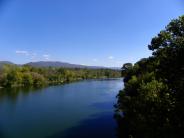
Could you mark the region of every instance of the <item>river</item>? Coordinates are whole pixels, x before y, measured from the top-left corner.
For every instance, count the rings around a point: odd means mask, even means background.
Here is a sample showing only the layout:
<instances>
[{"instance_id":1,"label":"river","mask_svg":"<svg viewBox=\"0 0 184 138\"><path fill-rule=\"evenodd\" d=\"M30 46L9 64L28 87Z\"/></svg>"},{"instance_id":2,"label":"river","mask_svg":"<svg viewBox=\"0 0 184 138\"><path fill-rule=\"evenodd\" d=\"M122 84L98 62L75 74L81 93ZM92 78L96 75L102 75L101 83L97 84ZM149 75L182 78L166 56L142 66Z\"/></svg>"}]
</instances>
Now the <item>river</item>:
<instances>
[{"instance_id":1,"label":"river","mask_svg":"<svg viewBox=\"0 0 184 138\"><path fill-rule=\"evenodd\" d=\"M123 84L122 79L111 79L109 80L91 80L76 82L68 84L57 86L50 86L46 88L35 89L31 88L23 89L0 89L0 138L53 138L51 137L58 138L103 138L101 137L110 138L116 138L116 123L114 119L113 120L114 108L113 106L116 102L116 96L121 88L122 90Z\"/></svg>"}]
</instances>

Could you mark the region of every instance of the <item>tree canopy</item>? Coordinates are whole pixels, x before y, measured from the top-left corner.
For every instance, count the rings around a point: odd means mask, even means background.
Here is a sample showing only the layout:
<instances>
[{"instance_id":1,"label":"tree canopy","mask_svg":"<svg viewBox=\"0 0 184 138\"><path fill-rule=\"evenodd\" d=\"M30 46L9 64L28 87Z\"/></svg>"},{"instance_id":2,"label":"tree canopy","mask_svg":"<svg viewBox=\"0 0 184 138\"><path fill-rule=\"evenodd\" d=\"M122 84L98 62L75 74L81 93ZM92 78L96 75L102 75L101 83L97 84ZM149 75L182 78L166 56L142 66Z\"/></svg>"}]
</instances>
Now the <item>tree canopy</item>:
<instances>
[{"instance_id":1,"label":"tree canopy","mask_svg":"<svg viewBox=\"0 0 184 138\"><path fill-rule=\"evenodd\" d=\"M133 65L129 63L124 65L122 69L122 74L124 78L124 89L119 92L118 97L118 101L116 105L117 112L116 117L119 127L119 136L122 137L139 137L143 138L152 137L175 137L184 136L183 130L184 128L184 61L184 16L182 16L177 19L173 20L167 25L165 29L161 31L157 36L153 38L148 48L153 52L151 57L142 59Z\"/></svg>"},{"instance_id":2,"label":"tree canopy","mask_svg":"<svg viewBox=\"0 0 184 138\"><path fill-rule=\"evenodd\" d=\"M44 68L38 68L25 65L25 66L8 65L4 65L3 68L0 68L0 87L7 87L22 86L20 87L29 86L39 86L51 84L61 84L79 80L88 79L110 78L114 78L121 77L121 71L119 70L105 69L85 69L73 68L75 69L67 68L58 68L52 67Z\"/></svg>"}]
</instances>

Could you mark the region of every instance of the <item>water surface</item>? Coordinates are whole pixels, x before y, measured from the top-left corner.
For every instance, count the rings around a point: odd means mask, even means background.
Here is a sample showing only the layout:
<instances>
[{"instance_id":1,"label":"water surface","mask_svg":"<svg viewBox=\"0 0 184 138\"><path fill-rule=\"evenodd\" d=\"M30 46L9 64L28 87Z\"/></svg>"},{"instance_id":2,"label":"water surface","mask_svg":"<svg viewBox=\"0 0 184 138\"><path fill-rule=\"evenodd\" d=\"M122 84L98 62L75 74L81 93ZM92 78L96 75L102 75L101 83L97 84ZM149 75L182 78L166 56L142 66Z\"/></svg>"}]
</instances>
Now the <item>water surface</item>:
<instances>
[{"instance_id":1,"label":"water surface","mask_svg":"<svg viewBox=\"0 0 184 138\"><path fill-rule=\"evenodd\" d=\"M122 79L114 79L110 80L92 80L77 82L69 84L58 86L51 86L46 88L38 89L14 89L0 90L0 138L6 137L31 138L40 137L38 138L53 137L71 138L76 137L87 138L102 137L116 137L116 124L113 118L114 109L113 106L116 102L116 96L123 85L122 83Z\"/></svg>"}]
</instances>

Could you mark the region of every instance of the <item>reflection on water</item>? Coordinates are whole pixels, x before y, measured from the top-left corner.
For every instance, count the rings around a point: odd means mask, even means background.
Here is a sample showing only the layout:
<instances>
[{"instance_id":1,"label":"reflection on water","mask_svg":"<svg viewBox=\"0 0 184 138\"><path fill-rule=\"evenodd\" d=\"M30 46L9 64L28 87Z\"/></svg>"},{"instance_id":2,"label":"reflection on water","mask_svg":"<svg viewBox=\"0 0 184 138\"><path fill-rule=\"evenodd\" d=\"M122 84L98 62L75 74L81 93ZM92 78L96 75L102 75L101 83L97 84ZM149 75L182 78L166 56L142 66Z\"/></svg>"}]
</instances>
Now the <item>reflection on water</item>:
<instances>
[{"instance_id":1,"label":"reflection on water","mask_svg":"<svg viewBox=\"0 0 184 138\"><path fill-rule=\"evenodd\" d=\"M43 87L25 87L23 88L15 87L13 88L4 88L0 89L0 101L6 99L8 99L12 101L13 103L13 101L16 102L16 100L17 100L19 96L27 96L31 93L42 92L37 90L40 90L45 88Z\"/></svg>"},{"instance_id":2,"label":"reflection on water","mask_svg":"<svg viewBox=\"0 0 184 138\"><path fill-rule=\"evenodd\" d=\"M60 137L64 138L79 137L116 137L116 123L114 119L113 120L114 110L113 106L116 102L116 96L119 90L122 89L122 79L110 80L93 80L77 82L60 86L52 86L45 88L25 88L3 89L0 90L0 138L12 138L16 137L21 138L33 138L37 137L41 138L50 137Z\"/></svg>"}]
</instances>

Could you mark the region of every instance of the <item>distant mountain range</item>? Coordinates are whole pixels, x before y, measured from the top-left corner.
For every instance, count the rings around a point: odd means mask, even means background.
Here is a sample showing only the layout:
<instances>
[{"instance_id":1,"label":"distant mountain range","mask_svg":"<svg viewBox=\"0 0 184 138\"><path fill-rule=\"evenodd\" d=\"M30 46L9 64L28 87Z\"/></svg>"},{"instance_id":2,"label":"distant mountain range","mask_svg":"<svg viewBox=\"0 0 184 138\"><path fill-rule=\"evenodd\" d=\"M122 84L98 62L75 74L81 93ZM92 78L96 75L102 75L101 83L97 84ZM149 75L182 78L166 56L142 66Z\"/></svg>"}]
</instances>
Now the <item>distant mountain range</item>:
<instances>
[{"instance_id":1,"label":"distant mountain range","mask_svg":"<svg viewBox=\"0 0 184 138\"><path fill-rule=\"evenodd\" d=\"M0 67L1 67L6 64L12 64L13 66L14 63L7 61L0 61Z\"/></svg>"},{"instance_id":2,"label":"distant mountain range","mask_svg":"<svg viewBox=\"0 0 184 138\"><path fill-rule=\"evenodd\" d=\"M28 65L35 67L57 67L72 68L107 68L105 67L93 66L89 66L74 64L64 62L52 61L41 61L37 62L32 62L25 64Z\"/></svg>"},{"instance_id":3,"label":"distant mountain range","mask_svg":"<svg viewBox=\"0 0 184 138\"><path fill-rule=\"evenodd\" d=\"M95 69L113 69L117 70L121 69L118 67L114 67L110 68L112 67L95 66L90 66L75 64L68 63L64 62L54 61L40 61L36 62L31 62L24 64L21 65L28 65L34 67L56 67L71 68L82 68ZM1 67L5 64L11 64L18 65L13 63L12 62L6 61L0 61L0 67ZM20 64L19 66L21 66Z\"/></svg>"}]
</instances>

